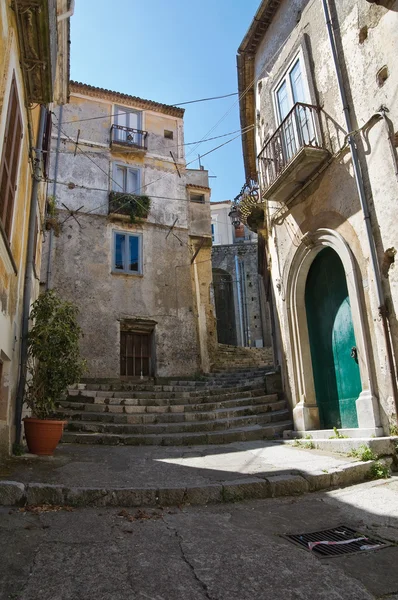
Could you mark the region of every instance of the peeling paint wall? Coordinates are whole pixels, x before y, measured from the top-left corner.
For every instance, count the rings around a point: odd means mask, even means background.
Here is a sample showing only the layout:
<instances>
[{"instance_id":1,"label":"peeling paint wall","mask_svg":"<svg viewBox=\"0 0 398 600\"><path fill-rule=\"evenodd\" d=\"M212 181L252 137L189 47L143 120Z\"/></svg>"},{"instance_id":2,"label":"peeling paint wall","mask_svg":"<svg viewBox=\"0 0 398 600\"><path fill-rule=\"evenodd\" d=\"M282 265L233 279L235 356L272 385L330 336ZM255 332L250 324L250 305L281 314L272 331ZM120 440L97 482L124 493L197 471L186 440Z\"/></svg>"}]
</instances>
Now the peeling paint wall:
<instances>
[{"instance_id":1,"label":"peeling paint wall","mask_svg":"<svg viewBox=\"0 0 398 600\"><path fill-rule=\"evenodd\" d=\"M354 128L360 128L371 121L356 138L367 198L370 207L372 227L380 265L385 265L382 282L389 310L395 356L398 356L398 323L396 317L398 305L398 278L393 249L397 247L397 230L398 182L385 124L381 119L372 117L382 105L386 105L392 133L398 131L398 106L396 101L398 86L398 72L395 65L398 54L398 2L389 2L389 9L360 0L351 0L346 2L336 1L336 39ZM281 357L285 373L285 386L293 408L304 401L292 364L298 358L294 356L290 309L288 303L289 284L295 259L306 235L326 228L340 234L347 244L353 257L359 288L358 297L364 321L353 326L362 329L369 358L369 367L363 385L373 387L380 411L381 423L386 432L394 410L382 323L379 317L364 221L356 186L350 152L346 148L287 208L271 198L267 201L270 257L277 311L281 330ZM255 56L255 88L257 123L257 154L278 126L275 115L275 87L298 52L302 52L310 95L310 103L322 107L320 127L323 146L333 155L342 148L347 134L321 1L296 0L282 3ZM388 77L381 85L376 76L384 65L388 67Z\"/></svg>"},{"instance_id":2,"label":"peeling paint wall","mask_svg":"<svg viewBox=\"0 0 398 600\"><path fill-rule=\"evenodd\" d=\"M183 149L183 119L150 110L142 111L142 128L148 132L146 152L132 152L110 146L111 127L116 106L122 104L73 93L68 106L63 109L58 171L56 175L56 200L61 222L69 215L66 209L79 211L76 215L77 222L69 216L59 235L55 237L51 257L51 287L57 288L61 295L76 302L80 310L80 321L84 334L81 345L82 353L88 362L88 377L114 378L120 375L120 321L137 318L154 322L155 373L159 376L190 375L209 368L208 356L211 351L214 325L210 304L211 262L206 259L206 246L211 241L208 178L207 171L186 170ZM109 214L109 192L114 186L114 164L140 169L140 192L152 198L148 218L131 224L128 216ZM112 267L114 256L113 232L137 233L142 236L142 274L115 273ZM193 207L190 201L188 185L206 187L204 203ZM196 248L202 245L197 257L198 268L190 263ZM54 133L52 153L56 153L57 137ZM75 155L75 142L80 128L79 145ZM165 131L173 133L173 140L165 138ZM80 120L97 116L104 117L88 121ZM51 178L55 178L53 159Z\"/></svg>"}]
</instances>

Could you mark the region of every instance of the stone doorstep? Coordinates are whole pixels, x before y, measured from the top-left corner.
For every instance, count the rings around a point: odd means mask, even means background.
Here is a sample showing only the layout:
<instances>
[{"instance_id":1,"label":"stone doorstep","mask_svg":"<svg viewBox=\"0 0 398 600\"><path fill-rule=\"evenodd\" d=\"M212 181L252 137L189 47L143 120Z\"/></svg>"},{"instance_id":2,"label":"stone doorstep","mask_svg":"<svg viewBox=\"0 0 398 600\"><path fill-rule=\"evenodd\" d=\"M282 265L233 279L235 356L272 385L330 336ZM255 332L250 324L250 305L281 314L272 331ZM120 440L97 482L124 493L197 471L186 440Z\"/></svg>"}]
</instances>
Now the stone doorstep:
<instances>
[{"instance_id":1,"label":"stone doorstep","mask_svg":"<svg viewBox=\"0 0 398 600\"><path fill-rule=\"evenodd\" d=\"M312 442L315 446L315 449L325 451L336 453L350 454L351 451L364 445L368 447L378 456L397 456L398 436L392 436L390 437L370 437L335 439L330 439L326 438L322 439L315 438L311 439L303 439L304 443L308 441ZM295 438L299 440L303 438Z\"/></svg>"},{"instance_id":2,"label":"stone doorstep","mask_svg":"<svg viewBox=\"0 0 398 600\"><path fill-rule=\"evenodd\" d=\"M346 486L362 482L368 479L374 461L351 463L325 473L321 472L309 474L294 470L287 474L274 474L266 476L250 476L218 483L186 487L178 486L171 488L117 488L71 487L39 483L31 483L25 484L13 481L0 481L0 506L53 505L79 507L161 507L191 505L201 505L301 495L308 492L323 491L333 488ZM392 459L384 459L385 464L391 465Z\"/></svg>"}]
</instances>

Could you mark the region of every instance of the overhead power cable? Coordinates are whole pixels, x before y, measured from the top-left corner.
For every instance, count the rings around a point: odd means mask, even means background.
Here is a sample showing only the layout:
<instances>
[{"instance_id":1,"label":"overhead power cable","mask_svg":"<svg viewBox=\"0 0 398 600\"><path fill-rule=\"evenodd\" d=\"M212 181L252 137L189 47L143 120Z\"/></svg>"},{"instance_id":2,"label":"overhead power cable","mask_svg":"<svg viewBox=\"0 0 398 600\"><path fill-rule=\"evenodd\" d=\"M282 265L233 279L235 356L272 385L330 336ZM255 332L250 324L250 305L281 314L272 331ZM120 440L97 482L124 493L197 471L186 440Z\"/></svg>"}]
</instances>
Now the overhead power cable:
<instances>
[{"instance_id":1,"label":"overhead power cable","mask_svg":"<svg viewBox=\"0 0 398 600\"><path fill-rule=\"evenodd\" d=\"M89 153L81 149L79 144L76 145L77 149L91 161L101 171L108 177L108 181L114 182L117 186L121 188L121 185L95 161L92 158ZM132 194L138 194L151 185L163 179L166 175L162 175L162 176L140 187L133 191L126 193L126 198ZM240 132L238 135L204 154L203 156L206 156L235 140L244 134ZM60 128L61 132L65 136L73 143L76 144L76 141L72 138L58 125L54 124L56 128ZM108 203L103 203L86 212L85 214L89 214L107 205ZM128 198L124 205L119 206L120 210L129 204L130 200ZM187 167L198 160L196 157L195 159L186 164L185 167ZM143 206L137 199L137 204L143 208ZM123 200L123 195L120 199L118 200ZM54 115L58 119L58 118Z\"/></svg>"},{"instance_id":2,"label":"overhead power cable","mask_svg":"<svg viewBox=\"0 0 398 600\"><path fill-rule=\"evenodd\" d=\"M195 100L179 103L169 104L169 106L176 107L189 104L198 103L220 99L227 98L238 94L238 92L228 94L214 97L206 98ZM76 123L85 121L89 121L99 119L107 119L115 116L119 113L113 113L109 115L104 115L96 117L86 118L77 120L67 121L63 122L63 125Z\"/></svg>"},{"instance_id":3,"label":"overhead power cable","mask_svg":"<svg viewBox=\"0 0 398 600\"><path fill-rule=\"evenodd\" d=\"M190 101L180 103L172 104L172 106L179 106L196 103L221 99L229 97L236 95L238 95L238 92L233 92L235 93L232 93L215 97L213 97L201 99Z\"/></svg>"}]
</instances>

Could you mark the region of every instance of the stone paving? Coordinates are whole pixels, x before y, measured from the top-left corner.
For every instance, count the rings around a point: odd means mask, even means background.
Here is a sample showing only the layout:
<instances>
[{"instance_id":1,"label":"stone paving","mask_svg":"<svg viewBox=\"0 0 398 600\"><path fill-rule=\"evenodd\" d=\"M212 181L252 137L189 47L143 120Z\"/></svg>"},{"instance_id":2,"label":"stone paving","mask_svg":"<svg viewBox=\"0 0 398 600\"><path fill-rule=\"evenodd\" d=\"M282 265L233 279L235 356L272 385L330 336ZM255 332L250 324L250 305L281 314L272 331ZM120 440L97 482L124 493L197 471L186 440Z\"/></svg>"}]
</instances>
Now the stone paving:
<instances>
[{"instance_id":1,"label":"stone paving","mask_svg":"<svg viewBox=\"0 0 398 600\"><path fill-rule=\"evenodd\" d=\"M364 463L340 454L294 447L291 442L252 441L219 446L175 447L111 447L71 445L60 445L54 457L36 457L28 456L8 459L0 470L0 504L41 503L108 506L142 506L200 504L291 495L351 484L368 478L373 461Z\"/></svg>"},{"instance_id":2,"label":"stone paving","mask_svg":"<svg viewBox=\"0 0 398 600\"><path fill-rule=\"evenodd\" d=\"M349 488L291 498L270 499L214 506L153 509L90 508L48 511L44 506L29 510L25 508L0 508L0 542L2 550L0 565L0 599L5 600L198 600L398 600L398 547L394 545L384 549L320 560L312 553L290 543L282 535L322 530L344 525L352 527L362 534L398 542L398 479L394 477L387 481L370 482Z\"/></svg>"}]
</instances>

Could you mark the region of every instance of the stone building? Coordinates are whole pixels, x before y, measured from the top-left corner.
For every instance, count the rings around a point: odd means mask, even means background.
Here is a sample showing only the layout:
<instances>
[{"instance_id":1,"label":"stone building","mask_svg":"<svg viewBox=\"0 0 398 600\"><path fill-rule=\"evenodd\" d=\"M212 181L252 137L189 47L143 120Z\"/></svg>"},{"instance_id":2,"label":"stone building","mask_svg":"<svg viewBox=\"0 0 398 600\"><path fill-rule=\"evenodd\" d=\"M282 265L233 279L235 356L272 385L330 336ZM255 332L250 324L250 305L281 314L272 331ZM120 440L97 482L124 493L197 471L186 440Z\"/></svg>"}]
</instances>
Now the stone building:
<instances>
[{"instance_id":1,"label":"stone building","mask_svg":"<svg viewBox=\"0 0 398 600\"><path fill-rule=\"evenodd\" d=\"M55 219L50 220L51 233L46 250L48 259L42 272L42 280L78 305L83 332L82 353L88 362L88 377L102 378L189 375L209 370L211 349L215 342L214 317L210 300L211 270L210 195L207 171L187 168L184 156L183 109L71 81L70 103L54 113L53 155L49 198L54 207Z\"/></svg>"},{"instance_id":2,"label":"stone building","mask_svg":"<svg viewBox=\"0 0 398 600\"><path fill-rule=\"evenodd\" d=\"M232 206L232 201L211 202L212 238L213 245L212 252L213 280L214 297L217 323L217 330L218 342L238 346L261 347L270 345L270 340L268 312L263 281L258 275L258 254L257 235L249 229L242 222L239 226L234 227L229 216Z\"/></svg>"},{"instance_id":3,"label":"stone building","mask_svg":"<svg viewBox=\"0 0 398 600\"><path fill-rule=\"evenodd\" d=\"M0 453L8 453L14 441L19 441L21 433L21 420L25 370L19 366L24 363L30 304L38 295L41 257L42 225L45 206L45 180L48 169L48 148L51 120L49 111L55 103L67 102L69 77L69 19L73 11L68 0L16 0L12 3L1 0L0 5L0 269Z\"/></svg>"},{"instance_id":4,"label":"stone building","mask_svg":"<svg viewBox=\"0 0 398 600\"><path fill-rule=\"evenodd\" d=\"M388 434L391 423L396 421L397 405L396 361L398 348L398 273L394 265L397 243L398 164L397 159L398 106L397 102L398 74L394 67L398 51L398 2L389 0L370 2L366 0L263 0L238 51L238 71L242 128L255 123L255 130L242 137L246 176L259 182L261 202L252 208L264 246L265 260L272 279L273 301L276 315L275 330L279 338L279 362L282 368L285 390L293 411L295 429L299 431L329 430L334 427L346 429L350 436Z\"/></svg>"}]
</instances>

